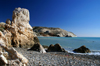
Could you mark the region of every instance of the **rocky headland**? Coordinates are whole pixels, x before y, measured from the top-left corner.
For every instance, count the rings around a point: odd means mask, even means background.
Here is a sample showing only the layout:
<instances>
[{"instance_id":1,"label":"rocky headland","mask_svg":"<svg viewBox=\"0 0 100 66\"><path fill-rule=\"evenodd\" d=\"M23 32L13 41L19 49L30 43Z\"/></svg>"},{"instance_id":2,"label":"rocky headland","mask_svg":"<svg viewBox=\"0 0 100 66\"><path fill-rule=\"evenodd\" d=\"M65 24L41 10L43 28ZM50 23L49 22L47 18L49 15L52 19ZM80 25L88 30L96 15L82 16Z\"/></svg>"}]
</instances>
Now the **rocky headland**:
<instances>
[{"instance_id":1,"label":"rocky headland","mask_svg":"<svg viewBox=\"0 0 100 66\"><path fill-rule=\"evenodd\" d=\"M16 47L21 47L28 48L33 46L34 44L34 37L36 36L34 36L32 28L29 23L30 18L29 15L29 11L27 9L21 8L15 8L14 12L13 10L12 20L8 19L6 20L6 24L1 23L2 27L3 28L5 29L0 31L1 39L5 42L6 46L11 47L11 46Z\"/></svg>"},{"instance_id":2,"label":"rocky headland","mask_svg":"<svg viewBox=\"0 0 100 66\"><path fill-rule=\"evenodd\" d=\"M12 19L13 20L7 19L5 23L1 22L0 25L0 66L6 65L9 66L25 66L28 62L28 61L23 55L18 52L13 47L25 48L27 49L33 47L36 43L40 43L39 42L38 38L34 35L33 29L30 25L29 23L30 19L29 10L24 8L22 8L18 7L20 8L15 8L13 12ZM46 52L42 46L43 45L39 44L40 45L40 49L41 53L45 53L43 52L47 53Z\"/></svg>"},{"instance_id":3,"label":"rocky headland","mask_svg":"<svg viewBox=\"0 0 100 66\"><path fill-rule=\"evenodd\" d=\"M77 37L74 33L70 32L67 31L60 28L56 28L50 27L52 28L46 27L33 27L33 31L34 31L36 36L48 36L61 37Z\"/></svg>"}]
</instances>

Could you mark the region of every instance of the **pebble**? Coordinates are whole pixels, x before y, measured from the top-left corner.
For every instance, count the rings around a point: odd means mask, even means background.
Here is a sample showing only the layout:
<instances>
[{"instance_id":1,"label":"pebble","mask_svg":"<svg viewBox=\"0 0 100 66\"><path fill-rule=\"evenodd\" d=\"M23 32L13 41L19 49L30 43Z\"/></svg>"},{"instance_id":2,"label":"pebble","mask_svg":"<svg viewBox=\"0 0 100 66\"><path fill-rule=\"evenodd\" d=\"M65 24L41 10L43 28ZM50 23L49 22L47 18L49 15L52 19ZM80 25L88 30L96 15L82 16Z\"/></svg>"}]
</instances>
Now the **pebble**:
<instances>
[{"instance_id":1,"label":"pebble","mask_svg":"<svg viewBox=\"0 0 100 66\"><path fill-rule=\"evenodd\" d=\"M97 57L92 56L94 57L89 56L85 55L87 56L83 55L85 56L72 54L68 53L58 52L53 52L43 53L45 54L34 51L27 51L27 49L17 48L15 48L16 50L26 57L29 61L30 62L26 65L29 66L99 66L100 64L100 59L97 59L98 58L100 58L99 56L96 58Z\"/></svg>"}]
</instances>

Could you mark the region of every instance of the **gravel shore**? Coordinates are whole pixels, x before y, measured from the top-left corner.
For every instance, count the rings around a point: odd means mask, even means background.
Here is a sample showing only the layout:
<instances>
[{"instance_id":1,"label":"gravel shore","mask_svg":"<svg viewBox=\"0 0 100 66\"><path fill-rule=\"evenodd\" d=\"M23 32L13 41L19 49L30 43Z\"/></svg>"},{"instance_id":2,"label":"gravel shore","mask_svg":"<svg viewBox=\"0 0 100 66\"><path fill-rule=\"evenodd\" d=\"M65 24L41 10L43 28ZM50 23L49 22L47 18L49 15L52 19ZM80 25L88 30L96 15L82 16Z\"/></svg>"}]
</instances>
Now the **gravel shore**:
<instances>
[{"instance_id":1,"label":"gravel shore","mask_svg":"<svg viewBox=\"0 0 100 66\"><path fill-rule=\"evenodd\" d=\"M34 51L27 51L27 49L19 48L15 48L15 49L29 60L29 64L28 62L27 66L100 66L100 56L99 55L97 56L91 55L87 55L73 54L67 52L63 53L65 52L52 52L44 53L44 54Z\"/></svg>"}]
</instances>

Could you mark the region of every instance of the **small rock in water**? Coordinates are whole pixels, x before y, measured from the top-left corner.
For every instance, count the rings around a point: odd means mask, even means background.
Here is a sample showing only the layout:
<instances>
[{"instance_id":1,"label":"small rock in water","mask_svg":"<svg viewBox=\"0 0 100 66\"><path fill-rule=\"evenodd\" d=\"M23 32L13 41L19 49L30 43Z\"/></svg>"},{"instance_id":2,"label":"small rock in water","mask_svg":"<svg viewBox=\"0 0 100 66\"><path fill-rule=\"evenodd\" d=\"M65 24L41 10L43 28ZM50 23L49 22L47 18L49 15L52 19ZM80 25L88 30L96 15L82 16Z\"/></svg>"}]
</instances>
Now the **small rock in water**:
<instances>
[{"instance_id":1,"label":"small rock in water","mask_svg":"<svg viewBox=\"0 0 100 66\"><path fill-rule=\"evenodd\" d=\"M84 46L82 46L78 48L73 50L74 52L81 53L90 53L91 51L87 48L85 47L87 46L82 45Z\"/></svg>"}]
</instances>

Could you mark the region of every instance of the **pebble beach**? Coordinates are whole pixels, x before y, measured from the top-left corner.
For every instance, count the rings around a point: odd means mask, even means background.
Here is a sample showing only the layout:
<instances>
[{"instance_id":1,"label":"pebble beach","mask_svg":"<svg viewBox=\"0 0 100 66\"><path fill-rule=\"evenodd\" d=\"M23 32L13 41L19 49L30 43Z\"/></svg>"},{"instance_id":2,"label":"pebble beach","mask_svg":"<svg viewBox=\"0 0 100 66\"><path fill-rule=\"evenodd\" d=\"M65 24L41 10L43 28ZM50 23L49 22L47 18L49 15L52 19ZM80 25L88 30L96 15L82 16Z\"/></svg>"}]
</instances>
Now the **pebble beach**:
<instances>
[{"instance_id":1,"label":"pebble beach","mask_svg":"<svg viewBox=\"0 0 100 66\"><path fill-rule=\"evenodd\" d=\"M98 55L86 55L74 54L66 52L52 52L42 53L35 51L27 51L27 49L19 48L15 48L15 49L29 60L29 64L28 62L27 66L100 66L100 56Z\"/></svg>"}]
</instances>

